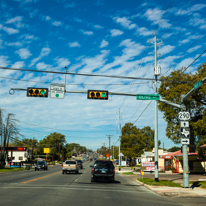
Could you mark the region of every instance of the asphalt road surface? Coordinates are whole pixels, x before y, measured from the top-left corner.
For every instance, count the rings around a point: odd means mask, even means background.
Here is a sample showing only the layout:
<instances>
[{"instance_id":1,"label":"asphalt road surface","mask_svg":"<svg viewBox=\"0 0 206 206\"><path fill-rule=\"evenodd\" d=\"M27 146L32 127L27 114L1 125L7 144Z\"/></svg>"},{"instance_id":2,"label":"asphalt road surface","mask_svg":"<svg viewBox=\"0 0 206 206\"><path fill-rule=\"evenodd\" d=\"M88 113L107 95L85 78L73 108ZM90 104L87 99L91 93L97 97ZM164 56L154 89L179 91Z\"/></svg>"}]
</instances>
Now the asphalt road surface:
<instances>
[{"instance_id":1,"label":"asphalt road surface","mask_svg":"<svg viewBox=\"0 0 206 206\"><path fill-rule=\"evenodd\" d=\"M19 206L28 205L32 206L36 205L41 206L62 206L66 205L79 206L116 206L131 206L135 205L144 206L175 206L184 205L191 206L194 199L194 205L204 205L206 201L206 198L199 198L198 200L193 198L185 198L179 199L177 198L163 197L155 193L133 181L119 174L116 174L114 183L108 182L103 180L98 182L91 183L91 169L89 166L94 162L88 162L84 163L84 169L81 169L79 174L62 174L61 165L50 166L48 170L34 171L33 169L19 172L0 174L0 206Z\"/></svg>"}]
</instances>

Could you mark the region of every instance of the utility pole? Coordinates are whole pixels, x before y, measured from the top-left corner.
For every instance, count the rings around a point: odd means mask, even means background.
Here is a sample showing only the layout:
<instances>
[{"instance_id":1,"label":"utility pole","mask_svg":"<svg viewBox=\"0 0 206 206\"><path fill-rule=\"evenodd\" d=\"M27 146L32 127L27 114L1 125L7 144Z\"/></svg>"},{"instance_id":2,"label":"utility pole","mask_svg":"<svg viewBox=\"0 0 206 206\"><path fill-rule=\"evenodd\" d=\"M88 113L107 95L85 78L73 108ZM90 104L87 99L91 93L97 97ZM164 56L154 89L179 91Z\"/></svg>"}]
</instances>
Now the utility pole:
<instances>
[{"instance_id":1,"label":"utility pole","mask_svg":"<svg viewBox=\"0 0 206 206\"><path fill-rule=\"evenodd\" d=\"M120 153L121 155L121 148L120 150L121 144L121 130L120 117L120 108L119 110L119 172L121 169L121 158Z\"/></svg>"},{"instance_id":2,"label":"utility pole","mask_svg":"<svg viewBox=\"0 0 206 206\"><path fill-rule=\"evenodd\" d=\"M105 135L108 136L109 142L109 162L110 160L110 138L112 137L109 137L114 135Z\"/></svg>"},{"instance_id":3,"label":"utility pole","mask_svg":"<svg viewBox=\"0 0 206 206\"><path fill-rule=\"evenodd\" d=\"M114 141L113 143L113 162L114 160Z\"/></svg>"},{"instance_id":4,"label":"utility pole","mask_svg":"<svg viewBox=\"0 0 206 206\"><path fill-rule=\"evenodd\" d=\"M60 142L59 145L59 150L58 161L60 161Z\"/></svg>"}]
</instances>

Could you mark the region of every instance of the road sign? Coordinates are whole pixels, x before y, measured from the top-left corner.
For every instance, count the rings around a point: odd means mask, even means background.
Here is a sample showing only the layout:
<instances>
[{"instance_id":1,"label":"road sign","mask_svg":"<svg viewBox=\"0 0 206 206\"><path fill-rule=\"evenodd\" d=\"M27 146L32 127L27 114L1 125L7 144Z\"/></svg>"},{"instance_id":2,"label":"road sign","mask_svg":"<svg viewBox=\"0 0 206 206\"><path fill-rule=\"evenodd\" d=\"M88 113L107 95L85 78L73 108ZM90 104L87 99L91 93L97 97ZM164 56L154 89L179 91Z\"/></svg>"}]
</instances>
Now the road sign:
<instances>
[{"instance_id":1,"label":"road sign","mask_svg":"<svg viewBox=\"0 0 206 206\"><path fill-rule=\"evenodd\" d=\"M137 100L160 100L160 98L159 94L137 94L136 97Z\"/></svg>"},{"instance_id":2,"label":"road sign","mask_svg":"<svg viewBox=\"0 0 206 206\"><path fill-rule=\"evenodd\" d=\"M181 124L181 128L185 127L189 127L189 122L187 121L182 121L180 122Z\"/></svg>"},{"instance_id":3,"label":"road sign","mask_svg":"<svg viewBox=\"0 0 206 206\"><path fill-rule=\"evenodd\" d=\"M188 112L179 112L178 115L179 120L184 120L182 121L189 120L190 120L190 113Z\"/></svg>"},{"instance_id":4,"label":"road sign","mask_svg":"<svg viewBox=\"0 0 206 206\"><path fill-rule=\"evenodd\" d=\"M50 148L44 148L44 153L50 153Z\"/></svg>"},{"instance_id":5,"label":"road sign","mask_svg":"<svg viewBox=\"0 0 206 206\"><path fill-rule=\"evenodd\" d=\"M190 139L184 139L186 138L182 139L181 140L181 144L188 145L190 144Z\"/></svg>"},{"instance_id":6,"label":"road sign","mask_svg":"<svg viewBox=\"0 0 206 206\"><path fill-rule=\"evenodd\" d=\"M65 96L65 85L63 84L50 84L50 98L61 99L63 99Z\"/></svg>"},{"instance_id":7,"label":"road sign","mask_svg":"<svg viewBox=\"0 0 206 206\"><path fill-rule=\"evenodd\" d=\"M184 138L189 138L190 136L190 128L181 128L181 137Z\"/></svg>"},{"instance_id":8,"label":"road sign","mask_svg":"<svg viewBox=\"0 0 206 206\"><path fill-rule=\"evenodd\" d=\"M196 89L202 85L202 80L198 81L198 82L194 84L194 89Z\"/></svg>"}]
</instances>

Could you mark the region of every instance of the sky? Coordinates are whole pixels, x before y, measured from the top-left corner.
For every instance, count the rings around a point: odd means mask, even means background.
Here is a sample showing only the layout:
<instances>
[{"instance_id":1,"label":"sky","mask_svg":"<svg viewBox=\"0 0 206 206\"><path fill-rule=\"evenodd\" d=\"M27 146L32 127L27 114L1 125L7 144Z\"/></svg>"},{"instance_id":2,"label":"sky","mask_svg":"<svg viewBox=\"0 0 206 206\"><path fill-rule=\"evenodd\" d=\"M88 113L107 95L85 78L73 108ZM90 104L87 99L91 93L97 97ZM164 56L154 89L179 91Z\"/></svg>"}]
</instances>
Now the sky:
<instances>
[{"instance_id":1,"label":"sky","mask_svg":"<svg viewBox=\"0 0 206 206\"><path fill-rule=\"evenodd\" d=\"M138 1L132 0L77 0L73 1L67 0L0 0L0 67L65 72L65 65L68 72L83 74L91 74L112 75L142 78L154 78L154 33L157 37L157 64L161 66L161 75L167 76L173 71L189 66L205 49L206 41L205 35L206 25L206 0L184 0L180 1L174 0L169 1L157 0ZM65 135L67 143L77 143L90 149L95 150L104 145L108 148L109 144L108 135L111 135L111 144L118 146L119 130L119 119L122 127L129 122L133 123L138 128L149 126L154 130L155 110L154 101L138 100L133 96L109 95L109 100L95 100L87 99L87 93L66 93L64 99L44 98L37 98L27 97L25 90L16 90L12 96L9 92L11 88L27 89L27 87L50 88L51 83L65 84L65 75L61 74L19 71L0 69L0 108L5 110L5 114L14 113L19 121L18 126L20 132L26 139L35 137L38 141L53 132L58 132ZM132 80L121 78L111 78L76 75L66 75L66 90L74 91L101 90L106 90L110 92L116 92L140 94L154 94L154 80ZM161 146L167 149L176 146L166 135L166 124L162 113L158 110L158 138L161 142ZM198 67L206 61L206 55L204 54L185 72L195 73Z\"/></svg>"}]
</instances>

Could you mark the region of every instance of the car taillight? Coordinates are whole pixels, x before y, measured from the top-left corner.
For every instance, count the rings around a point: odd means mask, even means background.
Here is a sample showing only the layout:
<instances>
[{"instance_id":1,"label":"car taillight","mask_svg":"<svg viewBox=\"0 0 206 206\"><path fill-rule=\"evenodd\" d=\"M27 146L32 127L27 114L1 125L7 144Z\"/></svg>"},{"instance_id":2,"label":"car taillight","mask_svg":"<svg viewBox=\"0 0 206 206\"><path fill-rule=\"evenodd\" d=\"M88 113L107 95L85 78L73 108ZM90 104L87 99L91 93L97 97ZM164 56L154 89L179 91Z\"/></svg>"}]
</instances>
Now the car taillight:
<instances>
[{"instance_id":1,"label":"car taillight","mask_svg":"<svg viewBox=\"0 0 206 206\"><path fill-rule=\"evenodd\" d=\"M77 169L77 165L75 165L76 167Z\"/></svg>"},{"instance_id":2,"label":"car taillight","mask_svg":"<svg viewBox=\"0 0 206 206\"><path fill-rule=\"evenodd\" d=\"M115 173L115 167L113 170L113 173Z\"/></svg>"},{"instance_id":3,"label":"car taillight","mask_svg":"<svg viewBox=\"0 0 206 206\"><path fill-rule=\"evenodd\" d=\"M92 168L92 172L94 172L94 168Z\"/></svg>"}]
</instances>

